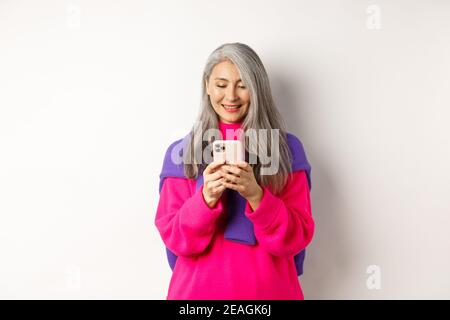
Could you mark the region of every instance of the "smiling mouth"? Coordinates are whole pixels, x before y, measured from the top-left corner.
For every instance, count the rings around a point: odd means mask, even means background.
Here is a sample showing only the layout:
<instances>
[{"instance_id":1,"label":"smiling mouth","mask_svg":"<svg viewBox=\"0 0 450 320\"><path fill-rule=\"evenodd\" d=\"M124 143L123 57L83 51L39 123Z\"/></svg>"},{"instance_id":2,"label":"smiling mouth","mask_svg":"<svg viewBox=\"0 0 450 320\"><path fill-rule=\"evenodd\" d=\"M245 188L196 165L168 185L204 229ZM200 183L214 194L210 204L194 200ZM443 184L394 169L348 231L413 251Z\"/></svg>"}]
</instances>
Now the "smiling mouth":
<instances>
[{"instance_id":1,"label":"smiling mouth","mask_svg":"<svg viewBox=\"0 0 450 320\"><path fill-rule=\"evenodd\" d=\"M223 105L222 103L222 105L225 109L230 110L239 109L242 105L235 106L231 106Z\"/></svg>"}]
</instances>

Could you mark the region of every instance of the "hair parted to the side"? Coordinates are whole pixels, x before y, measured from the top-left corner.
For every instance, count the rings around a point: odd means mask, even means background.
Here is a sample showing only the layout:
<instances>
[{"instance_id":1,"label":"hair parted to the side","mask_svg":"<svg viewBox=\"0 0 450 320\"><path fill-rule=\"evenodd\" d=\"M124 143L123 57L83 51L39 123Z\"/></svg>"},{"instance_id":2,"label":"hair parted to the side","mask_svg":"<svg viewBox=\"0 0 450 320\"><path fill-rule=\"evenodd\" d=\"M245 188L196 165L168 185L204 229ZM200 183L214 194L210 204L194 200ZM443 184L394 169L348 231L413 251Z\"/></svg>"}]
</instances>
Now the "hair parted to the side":
<instances>
[{"instance_id":1,"label":"hair parted to the side","mask_svg":"<svg viewBox=\"0 0 450 320\"><path fill-rule=\"evenodd\" d=\"M267 154L279 153L279 165L278 172L273 175L260 175L262 163L257 151L258 146L243 141L246 151L246 160L249 154L258 155L256 164L251 164L257 181L262 187L269 187L274 194L280 194L288 180L291 169L291 154L287 142L285 124L273 100L267 73L259 57L254 50L244 43L227 43L220 46L211 53L206 62L201 83L202 87L202 95L200 111L196 121L202 125L193 126L190 132L186 150L183 154L184 172L189 179L197 178L208 164L203 159L201 164L194 162L194 154L203 154L204 148L214 140L203 141L203 133L209 129L218 129L219 118L212 106L206 89L205 80L209 82L209 78L215 65L225 60L232 62L240 72L241 78L250 93L250 103L248 112L240 125L244 133L249 129L254 129L257 133L261 129L268 129L269 136L272 129L279 129L279 150L273 150L270 137L266 141ZM243 133L241 140L247 138ZM202 149L196 151L194 147Z\"/></svg>"}]
</instances>

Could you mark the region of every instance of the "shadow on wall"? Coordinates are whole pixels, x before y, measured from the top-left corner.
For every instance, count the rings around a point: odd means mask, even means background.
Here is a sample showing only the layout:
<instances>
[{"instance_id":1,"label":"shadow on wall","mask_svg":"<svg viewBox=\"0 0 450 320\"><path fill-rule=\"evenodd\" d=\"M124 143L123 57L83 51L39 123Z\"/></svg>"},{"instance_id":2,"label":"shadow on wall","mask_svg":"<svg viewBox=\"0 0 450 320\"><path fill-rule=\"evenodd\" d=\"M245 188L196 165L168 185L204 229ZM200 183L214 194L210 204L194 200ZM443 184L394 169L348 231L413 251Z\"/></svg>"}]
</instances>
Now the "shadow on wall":
<instances>
[{"instance_id":1,"label":"shadow on wall","mask_svg":"<svg viewBox=\"0 0 450 320\"><path fill-rule=\"evenodd\" d=\"M317 117L318 113L311 111L319 98L312 97L310 92L318 92L314 90L308 90L308 82L304 79L289 79L281 74L271 74L271 84L275 102L281 113L286 123L288 132L295 134L303 143L308 160L311 165L312 188L311 193L312 212L316 225L315 234L311 244L307 248L303 275L299 277L304 294L305 299L331 299L341 297L347 280L350 276L351 262L354 256L354 248L349 234L345 231L348 227L343 219L347 205L345 198L339 194L339 182L333 179L334 168L330 166L329 155L326 150L321 150L315 147L314 140L319 140L321 119Z\"/></svg>"}]
</instances>

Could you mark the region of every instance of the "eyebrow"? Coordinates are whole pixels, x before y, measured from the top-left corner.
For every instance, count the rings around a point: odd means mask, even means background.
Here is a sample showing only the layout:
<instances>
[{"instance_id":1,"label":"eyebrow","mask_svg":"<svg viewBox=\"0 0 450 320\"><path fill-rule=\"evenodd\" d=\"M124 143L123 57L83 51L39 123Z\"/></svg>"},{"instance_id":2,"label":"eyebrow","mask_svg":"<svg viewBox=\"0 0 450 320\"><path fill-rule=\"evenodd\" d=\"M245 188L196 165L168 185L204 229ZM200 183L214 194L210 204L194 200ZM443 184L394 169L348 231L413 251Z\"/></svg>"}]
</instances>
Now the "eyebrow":
<instances>
[{"instance_id":1,"label":"eyebrow","mask_svg":"<svg viewBox=\"0 0 450 320\"><path fill-rule=\"evenodd\" d=\"M215 80L217 80L230 81L228 79L224 78L215 78ZM238 79L237 82L242 81L241 79Z\"/></svg>"}]
</instances>

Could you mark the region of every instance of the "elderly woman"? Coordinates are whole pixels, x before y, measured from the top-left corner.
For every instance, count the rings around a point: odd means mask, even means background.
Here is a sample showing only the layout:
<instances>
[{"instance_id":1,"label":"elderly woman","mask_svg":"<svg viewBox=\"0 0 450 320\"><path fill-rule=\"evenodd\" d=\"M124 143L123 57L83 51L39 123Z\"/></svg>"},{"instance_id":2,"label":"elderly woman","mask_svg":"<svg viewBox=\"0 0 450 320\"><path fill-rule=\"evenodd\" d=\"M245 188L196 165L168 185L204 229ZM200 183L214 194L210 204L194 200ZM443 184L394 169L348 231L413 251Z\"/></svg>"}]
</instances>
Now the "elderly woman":
<instances>
[{"instance_id":1,"label":"elderly woman","mask_svg":"<svg viewBox=\"0 0 450 320\"><path fill-rule=\"evenodd\" d=\"M212 52L205 66L202 82L203 97L198 122L184 139L177 140L167 148L160 178L160 197L155 220L155 224L166 247L170 266L173 270L168 292L167 299L213 299L217 300L240 299L304 299L298 277L302 272L305 249L313 238L314 224L311 212L310 193L310 168L301 141L292 134L286 132L282 119L273 101L267 74L259 57L249 46L239 43L229 43L221 46ZM204 141L204 132L214 128L221 133L223 140L241 140L245 149L245 161L232 164L198 159L198 155L206 155L214 138L210 137ZM276 173L269 174L261 155L264 146L266 153L276 158L277 168ZM270 133L273 139L265 139L263 134L255 144L245 133L250 130L256 132ZM174 154L183 158L180 163L174 162ZM258 161L249 162L251 156Z\"/></svg>"}]
</instances>

